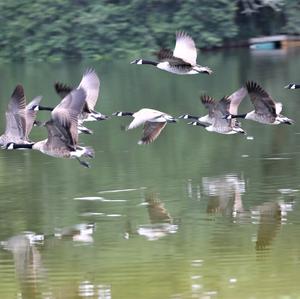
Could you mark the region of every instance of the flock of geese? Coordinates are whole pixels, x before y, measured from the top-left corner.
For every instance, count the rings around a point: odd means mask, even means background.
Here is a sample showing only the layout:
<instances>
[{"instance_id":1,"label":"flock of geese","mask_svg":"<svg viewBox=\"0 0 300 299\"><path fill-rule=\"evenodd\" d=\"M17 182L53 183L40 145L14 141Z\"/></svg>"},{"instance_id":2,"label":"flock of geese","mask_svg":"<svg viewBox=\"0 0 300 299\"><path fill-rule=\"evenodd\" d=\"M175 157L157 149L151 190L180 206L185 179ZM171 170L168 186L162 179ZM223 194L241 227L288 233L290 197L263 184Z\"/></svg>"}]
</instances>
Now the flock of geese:
<instances>
[{"instance_id":1,"label":"flock of geese","mask_svg":"<svg viewBox=\"0 0 300 299\"><path fill-rule=\"evenodd\" d=\"M80 84L74 88L61 83L56 83L54 87L61 100L55 108L40 105L42 97L35 97L27 106L23 86L17 85L12 94L6 113L6 126L5 131L0 137L0 145L4 149L34 149L51 156L62 158L76 158L82 166L89 167L89 163L80 158L94 158L94 152L92 148L79 145L78 140L79 133L92 134L91 130L82 125L87 121L101 121L111 118L95 110L100 88L100 80L94 69L88 69L84 72ZM252 120L264 124L276 125L281 124L291 124L295 122L281 114L282 104L274 101L270 95L257 83L252 81L247 81L245 85L229 96L225 96L218 101L207 95L202 95L200 99L204 107L208 110L208 114L204 116L196 116L188 114L181 115L177 118L193 120L187 124L204 127L207 131L225 134L245 133L237 119L242 118ZM156 53L158 61L153 61L137 59L130 63L135 64L148 64L169 72L182 75L203 73L212 74L212 69L197 64L197 49L192 38L184 32L177 32L176 37L176 42L174 50L162 49ZM177 122L176 118L166 113L154 109L144 108L135 112L127 112L119 111L112 114L114 116L130 116L134 118L125 130L130 130L143 125L143 134L137 144L148 144L154 141L168 123ZM29 135L34 125L47 127L48 138L34 143L29 139ZM238 106L248 93L255 110L243 114L238 114ZM50 119L45 122L36 121L36 117L39 110L51 110ZM300 84L291 83L285 87L293 90L300 88Z\"/></svg>"}]
</instances>

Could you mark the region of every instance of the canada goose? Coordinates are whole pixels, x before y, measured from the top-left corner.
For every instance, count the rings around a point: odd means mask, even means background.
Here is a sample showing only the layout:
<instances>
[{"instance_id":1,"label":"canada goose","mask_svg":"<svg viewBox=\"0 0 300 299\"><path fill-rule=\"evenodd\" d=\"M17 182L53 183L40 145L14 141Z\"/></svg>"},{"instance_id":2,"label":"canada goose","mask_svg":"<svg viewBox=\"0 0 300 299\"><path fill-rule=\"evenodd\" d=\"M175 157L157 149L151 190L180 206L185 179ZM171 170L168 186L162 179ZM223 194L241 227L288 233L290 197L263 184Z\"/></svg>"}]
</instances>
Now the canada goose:
<instances>
[{"instance_id":1,"label":"canada goose","mask_svg":"<svg viewBox=\"0 0 300 299\"><path fill-rule=\"evenodd\" d=\"M79 131L83 133L92 134L92 131L82 126L82 123L86 121L96 121L105 120L109 118L109 117L101 113L94 110L95 105L96 105L99 93L100 87L100 80L97 74L94 69L90 68L85 71L82 77L80 84L78 85L77 89L81 88L85 90L86 94L86 102L81 113L80 114L78 119L79 127L78 126ZM57 82L54 86L56 91L62 99L69 93L75 88L73 88L68 86L64 84ZM38 110L48 110L52 111L54 108L42 106L35 107Z\"/></svg>"},{"instance_id":2,"label":"canada goose","mask_svg":"<svg viewBox=\"0 0 300 299\"><path fill-rule=\"evenodd\" d=\"M299 89L300 88L300 84L290 83L289 84L284 87L284 88L291 89Z\"/></svg>"},{"instance_id":3,"label":"canada goose","mask_svg":"<svg viewBox=\"0 0 300 299\"><path fill-rule=\"evenodd\" d=\"M229 111L230 114L237 114L238 108L238 107L243 99L244 99L247 93L247 91L245 87L242 87L229 96L228 99L230 100ZM199 116L195 116L188 114L181 115L177 118L182 119L193 119L202 122L210 124L214 123L213 122L212 113L201 117Z\"/></svg>"},{"instance_id":4,"label":"canada goose","mask_svg":"<svg viewBox=\"0 0 300 299\"><path fill-rule=\"evenodd\" d=\"M163 49L159 50L156 54L159 62L149 61L150 60L137 59L131 62L131 64L147 64L155 66L160 69L176 74L184 75L187 74L197 74L202 73L211 74L212 72L210 68L198 65L196 61L197 57L197 51L194 40L185 32L176 32L176 42L175 46L174 51L167 49Z\"/></svg>"},{"instance_id":5,"label":"canada goose","mask_svg":"<svg viewBox=\"0 0 300 299\"><path fill-rule=\"evenodd\" d=\"M36 115L36 111L31 108L38 105L42 98L41 96L34 98L26 107L26 98L25 98L23 86L19 84L15 88L11 96L11 99L8 105L6 112L6 128L4 133L0 137L0 145L5 147L7 143L11 142L18 143L29 143L28 137L35 121Z\"/></svg>"},{"instance_id":6,"label":"canada goose","mask_svg":"<svg viewBox=\"0 0 300 299\"><path fill-rule=\"evenodd\" d=\"M255 82L251 81L246 82L246 87L252 103L254 106L255 110L249 112L245 114L235 115L230 114L226 117L227 119L236 118L243 118L248 119L264 124L278 125L279 124L288 124L290 125L294 123L294 121L280 114L282 108L282 104L274 101L268 93L259 85Z\"/></svg>"},{"instance_id":7,"label":"canada goose","mask_svg":"<svg viewBox=\"0 0 300 299\"><path fill-rule=\"evenodd\" d=\"M176 122L176 119L169 115L163 112L157 110L146 108L144 108L134 113L132 112L116 112L112 115L119 116L131 116L135 118L129 125L126 129L127 130L135 128L143 124L144 125L142 138L138 142L138 144L148 144L154 141L159 135L168 122Z\"/></svg>"},{"instance_id":8,"label":"canada goose","mask_svg":"<svg viewBox=\"0 0 300 299\"><path fill-rule=\"evenodd\" d=\"M48 133L48 138L44 140L35 143L23 144L18 144L11 142L6 145L7 150L14 149L27 148L41 151L43 153L54 157L65 158L76 158L80 164L86 167L90 167L88 163L79 159L81 157L88 157L92 158L94 156L94 152L92 148L78 146L78 133L77 129L78 121L78 116L85 104L85 97L86 95L84 90L80 88L74 90L70 93L55 107L51 113L51 119L44 124L46 126Z\"/></svg>"},{"instance_id":9,"label":"canada goose","mask_svg":"<svg viewBox=\"0 0 300 299\"><path fill-rule=\"evenodd\" d=\"M209 111L208 117L213 121L211 123L207 123L199 121L189 122L190 125L200 126L204 127L207 131L214 132L222 134L233 134L240 133L245 134L245 131L241 128L239 123L233 122L229 119L225 119L225 116L229 114L230 99L227 97L223 97L220 101L216 102L214 99L206 95L201 96L201 100L204 105Z\"/></svg>"}]
</instances>

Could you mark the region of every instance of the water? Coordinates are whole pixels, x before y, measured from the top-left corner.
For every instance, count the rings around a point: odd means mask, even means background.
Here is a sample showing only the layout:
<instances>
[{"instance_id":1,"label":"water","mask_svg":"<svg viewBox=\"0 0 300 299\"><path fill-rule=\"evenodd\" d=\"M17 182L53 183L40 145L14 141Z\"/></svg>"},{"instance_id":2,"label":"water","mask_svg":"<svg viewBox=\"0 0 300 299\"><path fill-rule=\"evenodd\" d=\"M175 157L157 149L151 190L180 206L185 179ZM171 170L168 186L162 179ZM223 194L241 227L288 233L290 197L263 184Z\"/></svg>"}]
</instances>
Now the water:
<instances>
[{"instance_id":1,"label":"water","mask_svg":"<svg viewBox=\"0 0 300 299\"><path fill-rule=\"evenodd\" d=\"M284 105L283 113L297 122L294 126L265 126L252 122L242 122L248 136L225 136L206 132L202 128L188 126L185 121L167 125L157 140L149 146L136 145L142 133L140 128L125 133L120 127L129 123L130 118L113 118L109 121L87 124L96 133L92 136L81 136L81 142L94 147L97 157L91 161L91 170L80 166L77 161L51 158L38 152L20 151L0 151L0 241L0 298L123 298L271 298L295 298L299 296L300 288L297 278L300 274L300 222L299 193L300 155L299 92L284 89L285 84L297 80L300 65L299 52L277 52L254 54L247 51L234 50L225 52L202 53L199 62L209 66L216 72L211 76L177 76L146 66L129 65L127 60L113 63L100 63L91 61L58 63L4 64L0 66L0 109L3 116L10 95L17 82L24 84L28 100L42 93L44 105L55 105L59 101L53 90L53 83L58 80L77 86L84 68L93 66L101 77L101 98L96 109L108 115L116 111L134 111L144 107L155 108L177 116L184 113L205 114L198 95L205 93L217 98L230 94L237 89L247 80L255 80ZM34 128L31 138L37 140L43 139L46 134L43 128ZM248 99L240 107L241 112L250 111L251 105ZM79 233L84 224L96 224L85 231ZM40 112L39 119L47 119L47 112Z\"/></svg>"}]
</instances>

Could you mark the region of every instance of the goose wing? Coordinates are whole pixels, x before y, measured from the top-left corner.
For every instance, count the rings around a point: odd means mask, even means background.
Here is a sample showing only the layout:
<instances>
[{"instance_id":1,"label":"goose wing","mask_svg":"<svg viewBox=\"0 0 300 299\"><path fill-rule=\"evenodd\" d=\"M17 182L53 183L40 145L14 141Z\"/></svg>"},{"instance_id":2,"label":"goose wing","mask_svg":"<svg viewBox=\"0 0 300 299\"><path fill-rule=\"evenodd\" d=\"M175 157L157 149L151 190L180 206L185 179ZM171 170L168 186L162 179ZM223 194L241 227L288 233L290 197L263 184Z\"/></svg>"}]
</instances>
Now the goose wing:
<instances>
[{"instance_id":1,"label":"goose wing","mask_svg":"<svg viewBox=\"0 0 300 299\"><path fill-rule=\"evenodd\" d=\"M94 69L91 68L86 70L78 87L79 88L83 88L86 93L86 101L89 109L93 110L96 104L98 98L100 87L100 80L97 74Z\"/></svg>"},{"instance_id":2,"label":"goose wing","mask_svg":"<svg viewBox=\"0 0 300 299\"><path fill-rule=\"evenodd\" d=\"M225 96L215 105L214 114L214 119L213 126L218 127L226 128L230 126L231 124L231 120L228 120L223 117L227 115L228 115L229 111L230 104L230 100L229 98Z\"/></svg>"},{"instance_id":3,"label":"goose wing","mask_svg":"<svg viewBox=\"0 0 300 299\"><path fill-rule=\"evenodd\" d=\"M54 109L51 113L51 118L55 123L57 127L61 130L62 134L68 138L73 146L77 145L78 139L78 129L77 131L78 123L78 116L81 112L85 104L86 93L82 88L73 90L65 97Z\"/></svg>"},{"instance_id":4,"label":"goose wing","mask_svg":"<svg viewBox=\"0 0 300 299\"><path fill-rule=\"evenodd\" d=\"M245 97L247 94L247 89L244 87L242 87L229 96L230 102L229 113L233 115L239 114L238 113L238 108L241 102Z\"/></svg>"},{"instance_id":5,"label":"goose wing","mask_svg":"<svg viewBox=\"0 0 300 299\"><path fill-rule=\"evenodd\" d=\"M27 105L25 110L26 120L26 134L25 138L28 139L28 137L32 129L34 122L36 119L37 111L34 110L33 107L38 106L42 98L42 96L37 96L28 104Z\"/></svg>"},{"instance_id":6,"label":"goose wing","mask_svg":"<svg viewBox=\"0 0 300 299\"><path fill-rule=\"evenodd\" d=\"M146 121L144 125L142 138L140 140L138 143L139 144L148 144L154 141L159 135L167 123L165 122L154 122Z\"/></svg>"},{"instance_id":7,"label":"goose wing","mask_svg":"<svg viewBox=\"0 0 300 299\"><path fill-rule=\"evenodd\" d=\"M71 140L69 135L64 134L61 129L54 120L50 119L52 120L47 121L45 125L47 129L48 133L48 136L47 140L46 145L49 150L60 149L60 150L65 148L69 150L73 150L75 148L72 144L72 140Z\"/></svg>"},{"instance_id":8,"label":"goose wing","mask_svg":"<svg viewBox=\"0 0 300 299\"><path fill-rule=\"evenodd\" d=\"M60 97L62 99L68 95L74 88L71 87L65 84L60 82L56 82L54 85L54 87L56 92Z\"/></svg>"},{"instance_id":9,"label":"goose wing","mask_svg":"<svg viewBox=\"0 0 300 299\"><path fill-rule=\"evenodd\" d=\"M197 53L197 51L194 40L186 33L184 32L177 32L176 35L176 42L173 54L176 57L180 58L186 62L192 65L196 65Z\"/></svg>"},{"instance_id":10,"label":"goose wing","mask_svg":"<svg viewBox=\"0 0 300 299\"><path fill-rule=\"evenodd\" d=\"M164 113L160 112L160 111L148 108L143 108L136 112L132 115L134 118L127 128L127 130L136 128L137 127L143 124L147 121L152 121L154 122L158 118L164 115Z\"/></svg>"},{"instance_id":11,"label":"goose wing","mask_svg":"<svg viewBox=\"0 0 300 299\"><path fill-rule=\"evenodd\" d=\"M255 108L255 112L258 114L262 114L271 116L276 117L276 104L275 102L263 88L255 82L251 81L246 82L246 87L249 94L251 100Z\"/></svg>"},{"instance_id":12,"label":"goose wing","mask_svg":"<svg viewBox=\"0 0 300 299\"><path fill-rule=\"evenodd\" d=\"M163 61L164 60L173 58L173 51L169 49L164 48L162 49L161 49L157 52L154 53L157 57L159 61Z\"/></svg>"},{"instance_id":13,"label":"goose wing","mask_svg":"<svg viewBox=\"0 0 300 299\"><path fill-rule=\"evenodd\" d=\"M209 116L209 117L213 118L215 116L216 100L211 97L207 95L202 95L200 98L202 103L207 110L208 108Z\"/></svg>"},{"instance_id":14,"label":"goose wing","mask_svg":"<svg viewBox=\"0 0 300 299\"><path fill-rule=\"evenodd\" d=\"M11 136L20 137L18 138L24 139L26 134L26 122L25 115L26 101L24 93L24 90L22 85L17 85L12 94L11 97L6 113L6 125L5 134Z\"/></svg>"},{"instance_id":15,"label":"goose wing","mask_svg":"<svg viewBox=\"0 0 300 299\"><path fill-rule=\"evenodd\" d=\"M188 68L188 70L191 66L191 64L178 57L174 57L173 55L173 51L169 49L161 49L161 50L155 53L159 61L162 62L167 61L171 67L182 68Z\"/></svg>"}]
</instances>

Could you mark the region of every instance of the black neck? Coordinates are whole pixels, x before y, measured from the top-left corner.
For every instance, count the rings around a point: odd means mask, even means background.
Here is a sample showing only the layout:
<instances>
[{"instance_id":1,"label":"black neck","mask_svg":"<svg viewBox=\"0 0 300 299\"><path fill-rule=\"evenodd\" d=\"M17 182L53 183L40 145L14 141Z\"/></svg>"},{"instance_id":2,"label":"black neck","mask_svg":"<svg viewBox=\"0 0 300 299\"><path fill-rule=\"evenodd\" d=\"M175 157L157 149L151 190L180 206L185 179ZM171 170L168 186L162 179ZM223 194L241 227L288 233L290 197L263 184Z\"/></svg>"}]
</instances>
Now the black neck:
<instances>
[{"instance_id":1,"label":"black neck","mask_svg":"<svg viewBox=\"0 0 300 299\"><path fill-rule=\"evenodd\" d=\"M247 114L239 114L237 115L231 115L231 118L245 118Z\"/></svg>"},{"instance_id":2,"label":"black neck","mask_svg":"<svg viewBox=\"0 0 300 299\"><path fill-rule=\"evenodd\" d=\"M295 89L296 89L300 88L300 84L295 84Z\"/></svg>"},{"instance_id":3,"label":"black neck","mask_svg":"<svg viewBox=\"0 0 300 299\"><path fill-rule=\"evenodd\" d=\"M198 120L199 118L199 116L187 115L188 120L189 119L193 119Z\"/></svg>"},{"instance_id":4,"label":"black neck","mask_svg":"<svg viewBox=\"0 0 300 299\"><path fill-rule=\"evenodd\" d=\"M120 116L132 116L133 114L133 112L118 112L121 113Z\"/></svg>"},{"instance_id":5,"label":"black neck","mask_svg":"<svg viewBox=\"0 0 300 299\"><path fill-rule=\"evenodd\" d=\"M153 61L146 60L142 60L142 64L147 64L155 66L157 66L158 63Z\"/></svg>"},{"instance_id":6,"label":"black neck","mask_svg":"<svg viewBox=\"0 0 300 299\"><path fill-rule=\"evenodd\" d=\"M39 106L39 110L53 111L54 108L52 107L43 106Z\"/></svg>"},{"instance_id":7,"label":"black neck","mask_svg":"<svg viewBox=\"0 0 300 299\"><path fill-rule=\"evenodd\" d=\"M25 144L15 144L14 142L13 147L15 149L32 149L32 148L34 144L35 143Z\"/></svg>"}]
</instances>

